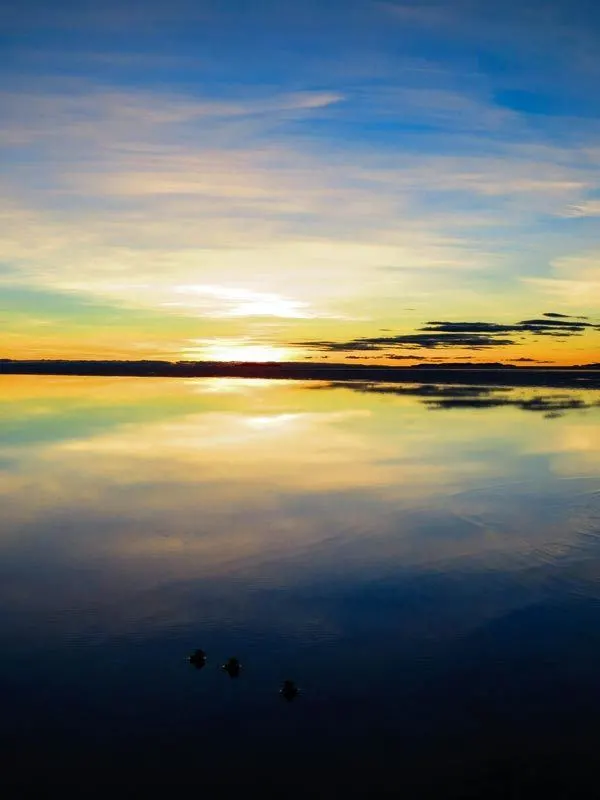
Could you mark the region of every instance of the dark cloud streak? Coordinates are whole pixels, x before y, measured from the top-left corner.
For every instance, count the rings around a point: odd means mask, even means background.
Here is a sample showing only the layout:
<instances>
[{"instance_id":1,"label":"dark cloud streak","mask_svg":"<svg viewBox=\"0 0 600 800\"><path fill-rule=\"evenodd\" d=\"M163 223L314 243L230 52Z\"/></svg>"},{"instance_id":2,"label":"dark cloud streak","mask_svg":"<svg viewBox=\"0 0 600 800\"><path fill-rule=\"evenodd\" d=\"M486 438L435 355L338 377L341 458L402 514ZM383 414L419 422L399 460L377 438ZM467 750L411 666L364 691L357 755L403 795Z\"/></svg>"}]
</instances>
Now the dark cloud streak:
<instances>
[{"instance_id":1,"label":"dark cloud streak","mask_svg":"<svg viewBox=\"0 0 600 800\"><path fill-rule=\"evenodd\" d=\"M568 317L557 312L547 312L540 318L525 319L514 323L501 323L482 321L475 322L434 320L427 322L414 333L385 336L361 337L342 342L326 341L308 341L296 342L295 345L325 352L380 351L394 347L405 350L452 348L464 348L474 350L480 350L485 348L511 346L525 341L530 336L541 336L554 338L559 340L584 334L588 330L600 330L600 325L585 321L583 317ZM410 356L385 355L389 358L410 358Z\"/></svg>"}]
</instances>

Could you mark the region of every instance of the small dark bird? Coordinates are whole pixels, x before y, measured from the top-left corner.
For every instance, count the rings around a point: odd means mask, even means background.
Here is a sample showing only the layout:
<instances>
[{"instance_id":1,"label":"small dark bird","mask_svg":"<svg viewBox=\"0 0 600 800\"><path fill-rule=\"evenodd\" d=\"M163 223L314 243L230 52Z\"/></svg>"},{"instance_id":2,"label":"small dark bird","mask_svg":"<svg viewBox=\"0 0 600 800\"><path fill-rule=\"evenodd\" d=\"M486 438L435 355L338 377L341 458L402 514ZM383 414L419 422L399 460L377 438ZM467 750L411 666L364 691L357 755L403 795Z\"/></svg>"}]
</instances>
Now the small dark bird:
<instances>
[{"instance_id":1,"label":"small dark bird","mask_svg":"<svg viewBox=\"0 0 600 800\"><path fill-rule=\"evenodd\" d=\"M222 669L232 678L237 678L240 674L242 666L239 660L234 657L230 657L226 663L222 665Z\"/></svg>"},{"instance_id":2,"label":"small dark bird","mask_svg":"<svg viewBox=\"0 0 600 800\"><path fill-rule=\"evenodd\" d=\"M298 688L294 682L290 680L285 680L279 692L286 701L290 702L296 698L300 693Z\"/></svg>"},{"instance_id":3,"label":"small dark bird","mask_svg":"<svg viewBox=\"0 0 600 800\"><path fill-rule=\"evenodd\" d=\"M189 663L197 669L202 669L206 664L207 657L205 652L201 649L196 649L188 658Z\"/></svg>"}]
</instances>

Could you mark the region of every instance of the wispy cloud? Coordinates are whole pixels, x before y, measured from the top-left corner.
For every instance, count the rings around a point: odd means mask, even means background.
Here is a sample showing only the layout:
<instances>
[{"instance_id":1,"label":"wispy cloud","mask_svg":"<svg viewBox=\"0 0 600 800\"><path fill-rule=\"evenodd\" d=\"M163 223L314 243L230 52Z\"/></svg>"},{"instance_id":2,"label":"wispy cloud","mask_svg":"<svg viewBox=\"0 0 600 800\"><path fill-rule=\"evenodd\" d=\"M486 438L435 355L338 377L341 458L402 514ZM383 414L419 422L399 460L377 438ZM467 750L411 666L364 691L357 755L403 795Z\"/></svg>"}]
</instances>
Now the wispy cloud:
<instances>
[{"instance_id":1,"label":"wispy cloud","mask_svg":"<svg viewBox=\"0 0 600 800\"><path fill-rule=\"evenodd\" d=\"M0 92L0 100L10 122L4 129L0 141L5 144L19 144L37 140L60 143L60 138L65 136L95 141L105 148L122 144L127 140L140 141L141 136L164 136L166 127L211 120L215 123L243 118L278 116L316 111L338 103L344 99L342 93L330 91L304 91L276 94L255 93L234 99L204 99L182 94L152 92L147 90L125 91L72 80L62 84L62 92L50 84L45 91Z\"/></svg>"},{"instance_id":2,"label":"wispy cloud","mask_svg":"<svg viewBox=\"0 0 600 800\"><path fill-rule=\"evenodd\" d=\"M565 217L581 218L586 217L600 217L600 200L589 200L581 203L569 206L564 213Z\"/></svg>"},{"instance_id":3,"label":"wispy cloud","mask_svg":"<svg viewBox=\"0 0 600 800\"><path fill-rule=\"evenodd\" d=\"M256 292L241 288L224 286L204 285L174 286L173 293L182 299L164 302L163 306L192 309L210 316L223 317L229 316L236 317L269 316L293 319L306 319L316 316L310 310L308 304L272 293Z\"/></svg>"},{"instance_id":4,"label":"wispy cloud","mask_svg":"<svg viewBox=\"0 0 600 800\"><path fill-rule=\"evenodd\" d=\"M563 257L552 262L552 272L550 277L536 278L524 278L525 282L533 286L539 291L551 296L555 304L567 309L574 309L583 305L588 305L592 299L594 311L599 307L596 299L600 297L600 251L580 255Z\"/></svg>"}]
</instances>

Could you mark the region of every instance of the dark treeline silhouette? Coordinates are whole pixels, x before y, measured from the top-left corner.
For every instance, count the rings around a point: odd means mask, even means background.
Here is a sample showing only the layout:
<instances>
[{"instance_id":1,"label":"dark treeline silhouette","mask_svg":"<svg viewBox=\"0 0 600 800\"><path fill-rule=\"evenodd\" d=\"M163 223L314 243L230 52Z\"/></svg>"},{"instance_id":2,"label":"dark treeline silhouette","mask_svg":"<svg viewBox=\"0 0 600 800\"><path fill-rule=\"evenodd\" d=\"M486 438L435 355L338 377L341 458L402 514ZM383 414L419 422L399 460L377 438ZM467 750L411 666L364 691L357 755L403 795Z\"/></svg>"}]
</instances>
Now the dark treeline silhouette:
<instances>
[{"instance_id":1,"label":"dark treeline silhouette","mask_svg":"<svg viewBox=\"0 0 600 800\"><path fill-rule=\"evenodd\" d=\"M304 362L231 362L142 360L138 361L116 360L22 360L0 359L0 374L37 374L99 376L181 377L220 377L336 381L379 381L389 383L422 383L424 370L432 382L443 384L487 384L505 386L530 386L588 388L600 388L600 362L566 367L517 366L494 362L476 364L466 363L431 363L407 366Z\"/></svg>"}]
</instances>

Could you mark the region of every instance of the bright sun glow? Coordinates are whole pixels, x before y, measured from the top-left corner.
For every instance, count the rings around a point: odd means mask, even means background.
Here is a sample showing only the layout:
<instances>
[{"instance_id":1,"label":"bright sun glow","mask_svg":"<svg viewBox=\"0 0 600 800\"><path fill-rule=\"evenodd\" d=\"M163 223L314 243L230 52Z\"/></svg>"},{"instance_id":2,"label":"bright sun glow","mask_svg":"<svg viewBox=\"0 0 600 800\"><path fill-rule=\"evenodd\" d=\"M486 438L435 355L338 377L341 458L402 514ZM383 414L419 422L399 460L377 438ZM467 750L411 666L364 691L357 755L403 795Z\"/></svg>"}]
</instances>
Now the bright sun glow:
<instances>
[{"instance_id":1,"label":"bright sun glow","mask_svg":"<svg viewBox=\"0 0 600 800\"><path fill-rule=\"evenodd\" d=\"M292 359L292 352L289 348L270 345L261 345L241 340L197 340L194 346L184 351L184 357L188 359L199 360L233 362L279 362Z\"/></svg>"}]
</instances>

